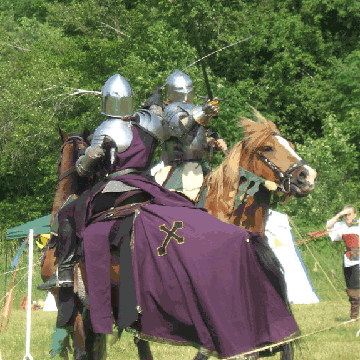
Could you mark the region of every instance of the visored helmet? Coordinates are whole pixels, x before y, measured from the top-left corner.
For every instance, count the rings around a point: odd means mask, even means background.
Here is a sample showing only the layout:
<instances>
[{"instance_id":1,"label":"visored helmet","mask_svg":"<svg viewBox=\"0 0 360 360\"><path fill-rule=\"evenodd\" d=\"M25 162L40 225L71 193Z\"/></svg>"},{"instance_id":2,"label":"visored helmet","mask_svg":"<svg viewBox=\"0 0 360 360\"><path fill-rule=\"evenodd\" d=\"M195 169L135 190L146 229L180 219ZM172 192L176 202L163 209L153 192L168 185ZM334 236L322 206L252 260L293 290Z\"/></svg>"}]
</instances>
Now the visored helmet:
<instances>
[{"instance_id":1,"label":"visored helmet","mask_svg":"<svg viewBox=\"0 0 360 360\"><path fill-rule=\"evenodd\" d=\"M167 91L168 97L171 102L186 102L191 103L193 100L193 84L191 78L184 73L179 70L175 70L172 74L168 76L166 84L167 86Z\"/></svg>"},{"instance_id":2,"label":"visored helmet","mask_svg":"<svg viewBox=\"0 0 360 360\"><path fill-rule=\"evenodd\" d=\"M119 74L115 74L108 79L105 83L102 89L103 102L102 107L102 114L113 117L122 117L132 115L134 111L134 102L133 98L132 98L134 94L128 82L124 77Z\"/></svg>"}]
</instances>

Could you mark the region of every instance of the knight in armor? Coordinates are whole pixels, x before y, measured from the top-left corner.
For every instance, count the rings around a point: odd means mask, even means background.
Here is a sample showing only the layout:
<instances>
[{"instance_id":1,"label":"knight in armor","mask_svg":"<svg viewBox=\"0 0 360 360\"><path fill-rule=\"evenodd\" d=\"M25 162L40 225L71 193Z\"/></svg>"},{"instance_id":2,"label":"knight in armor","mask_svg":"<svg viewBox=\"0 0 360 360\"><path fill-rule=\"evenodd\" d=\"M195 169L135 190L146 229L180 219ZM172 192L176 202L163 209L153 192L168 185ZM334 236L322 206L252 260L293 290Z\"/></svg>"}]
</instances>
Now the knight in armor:
<instances>
[{"instance_id":1,"label":"knight in armor","mask_svg":"<svg viewBox=\"0 0 360 360\"><path fill-rule=\"evenodd\" d=\"M327 222L326 226L331 240L334 241L343 241L346 248L343 259L344 273L346 285L347 286L346 291L351 305L350 314L351 319L355 319L359 317L360 297L360 231L359 220L356 220L357 216L356 209L350 205L346 205L344 209ZM342 217L344 221L339 221Z\"/></svg>"},{"instance_id":2,"label":"knight in armor","mask_svg":"<svg viewBox=\"0 0 360 360\"><path fill-rule=\"evenodd\" d=\"M227 145L223 139L217 139L213 137L208 126L211 119L219 113L219 107L217 99L208 101L203 105L196 106L192 103L194 94L193 85L191 78L179 70L175 70L167 79L166 85L167 89L167 100L163 112L164 124L166 131L170 136L163 144L163 151L161 157L164 167L155 173L155 180L166 188L182 192L189 198L194 201L198 196L199 192L204 180L204 174L208 173L208 168L205 159L209 152L209 147L211 154L213 146L223 151L227 151ZM151 107L155 111L159 111L159 104L155 101ZM157 100L155 91L150 98L153 100Z\"/></svg>"},{"instance_id":3,"label":"knight in armor","mask_svg":"<svg viewBox=\"0 0 360 360\"><path fill-rule=\"evenodd\" d=\"M102 114L108 116L95 131L93 135L91 145L86 150L84 155L80 156L76 164L76 170L81 177L89 177L95 174L105 180L96 185L95 189L105 183L107 184L96 197L96 201L93 202L93 212L98 213L114 206L116 200L120 194L133 191L137 188L115 180L117 177L128 174L137 174L150 179L149 170L152 158L152 154L158 142L165 140L161 118L149 110L143 109L134 113L133 91L126 79L119 74L115 74L106 81L102 89ZM72 216L62 217L68 207L74 208L78 204L86 202L94 189L86 192L78 199L63 207L57 216L57 229L52 229L53 234L57 234L57 242L58 268L55 274L45 283L37 287L41 290L48 290L55 287L73 287L74 275L74 265L78 260L77 253L81 250L74 229L75 225ZM135 140L140 143L135 152L130 150L130 145L135 145ZM121 154L121 160L125 163L120 165L120 159L115 154ZM132 202L128 199L126 203Z\"/></svg>"}]
</instances>

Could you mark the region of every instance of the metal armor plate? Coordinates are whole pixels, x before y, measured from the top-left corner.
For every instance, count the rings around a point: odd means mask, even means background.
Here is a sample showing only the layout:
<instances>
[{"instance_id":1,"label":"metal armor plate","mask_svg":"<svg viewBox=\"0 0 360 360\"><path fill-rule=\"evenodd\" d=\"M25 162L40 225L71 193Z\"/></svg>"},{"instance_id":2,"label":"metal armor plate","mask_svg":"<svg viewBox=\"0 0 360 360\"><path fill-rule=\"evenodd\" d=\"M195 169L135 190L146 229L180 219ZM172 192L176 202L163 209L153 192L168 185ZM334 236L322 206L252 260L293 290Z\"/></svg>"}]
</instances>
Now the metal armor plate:
<instances>
[{"instance_id":1,"label":"metal armor plate","mask_svg":"<svg viewBox=\"0 0 360 360\"><path fill-rule=\"evenodd\" d=\"M139 118L139 125L145 130L160 140L166 140L167 136L165 130L164 132L163 123L163 119L158 115L148 110L142 109L136 112Z\"/></svg>"},{"instance_id":2,"label":"metal armor plate","mask_svg":"<svg viewBox=\"0 0 360 360\"><path fill-rule=\"evenodd\" d=\"M194 117L190 116L190 112L195 108L195 105L186 103L174 102L165 107L164 112L164 121L169 132L171 136L180 137L187 133L195 123Z\"/></svg>"},{"instance_id":3,"label":"metal armor plate","mask_svg":"<svg viewBox=\"0 0 360 360\"><path fill-rule=\"evenodd\" d=\"M206 150L205 148L207 144L206 131L205 127L200 126L197 131L195 136L189 145L185 145L184 148L184 158L187 160L200 160L206 156Z\"/></svg>"},{"instance_id":4,"label":"metal armor plate","mask_svg":"<svg viewBox=\"0 0 360 360\"><path fill-rule=\"evenodd\" d=\"M131 123L118 118L111 118L106 120L95 130L91 144L91 146L102 145L104 137L107 136L111 138L115 143L117 147L117 151L121 153L122 152L129 148L133 138L133 133L131 127Z\"/></svg>"}]
</instances>

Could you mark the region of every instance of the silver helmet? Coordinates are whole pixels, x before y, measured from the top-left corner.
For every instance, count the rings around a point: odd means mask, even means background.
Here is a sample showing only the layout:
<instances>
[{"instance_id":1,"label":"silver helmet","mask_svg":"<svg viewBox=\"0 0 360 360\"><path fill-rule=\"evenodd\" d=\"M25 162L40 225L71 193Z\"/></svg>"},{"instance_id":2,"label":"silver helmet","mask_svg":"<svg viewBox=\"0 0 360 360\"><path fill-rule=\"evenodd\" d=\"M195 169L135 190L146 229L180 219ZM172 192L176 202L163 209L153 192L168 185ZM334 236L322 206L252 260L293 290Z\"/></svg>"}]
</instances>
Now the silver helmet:
<instances>
[{"instance_id":1,"label":"silver helmet","mask_svg":"<svg viewBox=\"0 0 360 360\"><path fill-rule=\"evenodd\" d=\"M115 74L108 79L105 83L102 89L103 102L102 107L102 114L117 118L132 115L134 111L134 102L133 98L134 93L129 84L125 78L119 74Z\"/></svg>"},{"instance_id":2,"label":"silver helmet","mask_svg":"<svg viewBox=\"0 0 360 360\"><path fill-rule=\"evenodd\" d=\"M167 86L167 92L169 99L173 102L184 102L191 103L193 100L193 84L191 78L184 73L179 70L175 70L172 74L168 76L166 84Z\"/></svg>"}]
</instances>

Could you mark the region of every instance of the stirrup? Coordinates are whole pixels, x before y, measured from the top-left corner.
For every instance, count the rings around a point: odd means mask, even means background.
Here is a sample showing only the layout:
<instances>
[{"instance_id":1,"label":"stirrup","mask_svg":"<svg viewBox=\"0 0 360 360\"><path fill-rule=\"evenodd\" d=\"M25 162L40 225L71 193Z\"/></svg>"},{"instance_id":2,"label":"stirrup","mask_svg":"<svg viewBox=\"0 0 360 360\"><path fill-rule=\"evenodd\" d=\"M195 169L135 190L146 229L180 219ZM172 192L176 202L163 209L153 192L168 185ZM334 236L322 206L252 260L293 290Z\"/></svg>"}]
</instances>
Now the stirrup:
<instances>
[{"instance_id":1,"label":"stirrup","mask_svg":"<svg viewBox=\"0 0 360 360\"><path fill-rule=\"evenodd\" d=\"M40 290L51 290L52 288L67 287L73 287L74 285L73 272L73 268L68 267L64 269L61 269L59 278L59 268L57 268L55 274L52 276L45 282L37 287Z\"/></svg>"}]
</instances>

